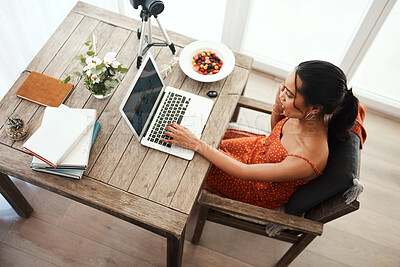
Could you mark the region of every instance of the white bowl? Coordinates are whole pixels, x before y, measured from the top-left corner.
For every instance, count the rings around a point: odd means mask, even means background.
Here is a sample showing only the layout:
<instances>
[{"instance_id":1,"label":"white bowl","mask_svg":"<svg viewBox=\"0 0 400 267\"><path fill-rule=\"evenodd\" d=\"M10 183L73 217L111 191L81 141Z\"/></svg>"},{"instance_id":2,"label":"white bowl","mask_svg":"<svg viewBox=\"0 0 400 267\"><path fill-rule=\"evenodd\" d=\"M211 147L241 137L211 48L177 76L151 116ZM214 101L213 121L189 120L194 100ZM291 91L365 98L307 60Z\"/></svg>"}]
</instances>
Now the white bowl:
<instances>
[{"instance_id":1,"label":"white bowl","mask_svg":"<svg viewBox=\"0 0 400 267\"><path fill-rule=\"evenodd\" d=\"M235 58L232 51L225 45L221 43L212 41L195 41L186 46L180 53L179 63L182 70L186 75L193 79L197 81L204 82L214 82L222 79L229 75L232 71L235 65ZM211 75L205 75L197 73L193 68L192 59L193 61L193 56L197 54L202 51L212 51L223 61L223 65L218 73Z\"/></svg>"}]
</instances>

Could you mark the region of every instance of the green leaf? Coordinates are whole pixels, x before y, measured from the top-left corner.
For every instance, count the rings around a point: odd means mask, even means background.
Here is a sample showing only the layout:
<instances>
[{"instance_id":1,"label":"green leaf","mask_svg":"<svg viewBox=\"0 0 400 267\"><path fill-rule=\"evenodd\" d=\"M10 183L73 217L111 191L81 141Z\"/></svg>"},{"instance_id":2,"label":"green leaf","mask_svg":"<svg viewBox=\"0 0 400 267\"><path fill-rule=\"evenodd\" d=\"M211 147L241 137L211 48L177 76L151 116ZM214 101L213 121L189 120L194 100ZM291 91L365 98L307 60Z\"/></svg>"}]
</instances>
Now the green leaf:
<instances>
[{"instance_id":1,"label":"green leaf","mask_svg":"<svg viewBox=\"0 0 400 267\"><path fill-rule=\"evenodd\" d=\"M89 56L93 56L95 53L92 51L87 51L87 55Z\"/></svg>"},{"instance_id":2,"label":"green leaf","mask_svg":"<svg viewBox=\"0 0 400 267\"><path fill-rule=\"evenodd\" d=\"M63 82L64 84L68 83L71 79L71 77L69 76L65 78Z\"/></svg>"},{"instance_id":3,"label":"green leaf","mask_svg":"<svg viewBox=\"0 0 400 267\"><path fill-rule=\"evenodd\" d=\"M105 80L104 84L106 88L107 89L111 88L112 84L110 80Z\"/></svg>"},{"instance_id":4,"label":"green leaf","mask_svg":"<svg viewBox=\"0 0 400 267\"><path fill-rule=\"evenodd\" d=\"M112 87L116 87L118 85L118 81L114 80L112 80L111 83Z\"/></svg>"},{"instance_id":5,"label":"green leaf","mask_svg":"<svg viewBox=\"0 0 400 267\"><path fill-rule=\"evenodd\" d=\"M80 72L74 72L74 74L80 77L82 77L82 73Z\"/></svg>"},{"instance_id":6,"label":"green leaf","mask_svg":"<svg viewBox=\"0 0 400 267\"><path fill-rule=\"evenodd\" d=\"M126 68L122 68L119 70L120 71L118 72L125 73L129 70Z\"/></svg>"},{"instance_id":7,"label":"green leaf","mask_svg":"<svg viewBox=\"0 0 400 267\"><path fill-rule=\"evenodd\" d=\"M88 49L91 50L92 50L93 46L94 45L90 45Z\"/></svg>"},{"instance_id":8,"label":"green leaf","mask_svg":"<svg viewBox=\"0 0 400 267\"><path fill-rule=\"evenodd\" d=\"M94 68L92 68L91 71L92 75L93 74L97 73L96 69Z\"/></svg>"},{"instance_id":9,"label":"green leaf","mask_svg":"<svg viewBox=\"0 0 400 267\"><path fill-rule=\"evenodd\" d=\"M84 43L85 46L90 46L91 42L90 40Z\"/></svg>"},{"instance_id":10,"label":"green leaf","mask_svg":"<svg viewBox=\"0 0 400 267\"><path fill-rule=\"evenodd\" d=\"M80 60L82 60L83 56L81 53L80 55L76 56L75 59Z\"/></svg>"},{"instance_id":11,"label":"green leaf","mask_svg":"<svg viewBox=\"0 0 400 267\"><path fill-rule=\"evenodd\" d=\"M96 65L96 69L98 70L99 69L103 69L101 68L105 67L104 63L100 63L102 64Z\"/></svg>"}]
</instances>

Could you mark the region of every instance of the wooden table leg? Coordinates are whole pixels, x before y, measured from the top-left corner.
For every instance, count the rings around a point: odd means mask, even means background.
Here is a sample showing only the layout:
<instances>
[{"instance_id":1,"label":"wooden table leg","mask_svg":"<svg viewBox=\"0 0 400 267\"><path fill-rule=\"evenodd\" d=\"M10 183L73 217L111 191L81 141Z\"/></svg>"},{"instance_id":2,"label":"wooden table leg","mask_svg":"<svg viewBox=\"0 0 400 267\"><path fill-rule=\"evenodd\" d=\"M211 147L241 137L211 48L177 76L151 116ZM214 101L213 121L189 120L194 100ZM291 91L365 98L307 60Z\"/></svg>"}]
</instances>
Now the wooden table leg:
<instances>
[{"instance_id":1,"label":"wooden table leg","mask_svg":"<svg viewBox=\"0 0 400 267\"><path fill-rule=\"evenodd\" d=\"M8 176L0 172L0 192L3 196L13 208L19 216L26 218L28 218L33 210L32 208L25 198Z\"/></svg>"},{"instance_id":2,"label":"wooden table leg","mask_svg":"<svg viewBox=\"0 0 400 267\"><path fill-rule=\"evenodd\" d=\"M185 229L184 229L179 239L175 236L167 233L167 266L170 267L179 267L182 265L182 261L183 251L184 241Z\"/></svg>"}]
</instances>

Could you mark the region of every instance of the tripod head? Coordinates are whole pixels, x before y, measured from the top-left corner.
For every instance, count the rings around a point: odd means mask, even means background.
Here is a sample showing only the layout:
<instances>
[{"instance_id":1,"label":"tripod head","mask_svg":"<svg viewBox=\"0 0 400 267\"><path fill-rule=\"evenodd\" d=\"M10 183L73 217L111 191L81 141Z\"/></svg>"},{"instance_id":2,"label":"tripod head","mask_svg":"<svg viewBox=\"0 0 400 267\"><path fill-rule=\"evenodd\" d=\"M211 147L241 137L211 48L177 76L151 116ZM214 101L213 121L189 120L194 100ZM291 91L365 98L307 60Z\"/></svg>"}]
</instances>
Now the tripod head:
<instances>
[{"instance_id":1,"label":"tripod head","mask_svg":"<svg viewBox=\"0 0 400 267\"><path fill-rule=\"evenodd\" d=\"M156 16L161 13L164 9L164 5L162 1L160 0L130 0L131 5L136 9L138 9L139 5L141 5L143 10L146 14L147 12L149 16Z\"/></svg>"}]
</instances>

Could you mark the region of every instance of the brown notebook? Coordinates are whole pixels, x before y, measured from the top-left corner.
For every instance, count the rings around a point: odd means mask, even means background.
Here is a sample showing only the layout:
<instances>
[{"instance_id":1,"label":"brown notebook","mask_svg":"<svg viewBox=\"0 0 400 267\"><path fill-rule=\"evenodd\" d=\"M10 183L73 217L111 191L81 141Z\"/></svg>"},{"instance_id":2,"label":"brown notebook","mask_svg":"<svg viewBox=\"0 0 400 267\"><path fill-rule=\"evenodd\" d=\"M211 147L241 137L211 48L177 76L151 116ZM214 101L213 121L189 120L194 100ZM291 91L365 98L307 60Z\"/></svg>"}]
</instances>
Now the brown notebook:
<instances>
[{"instance_id":1,"label":"brown notebook","mask_svg":"<svg viewBox=\"0 0 400 267\"><path fill-rule=\"evenodd\" d=\"M66 98L72 89L73 85L69 83L65 84L60 84L59 81L61 80L36 72L32 71L28 77L21 86L16 93L17 96L32 102L45 106L58 107Z\"/></svg>"}]
</instances>

